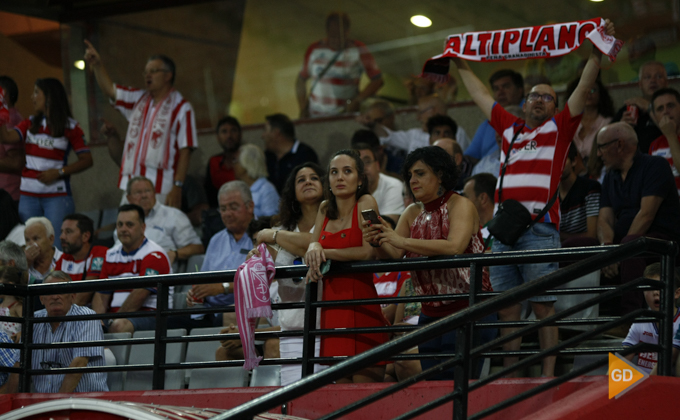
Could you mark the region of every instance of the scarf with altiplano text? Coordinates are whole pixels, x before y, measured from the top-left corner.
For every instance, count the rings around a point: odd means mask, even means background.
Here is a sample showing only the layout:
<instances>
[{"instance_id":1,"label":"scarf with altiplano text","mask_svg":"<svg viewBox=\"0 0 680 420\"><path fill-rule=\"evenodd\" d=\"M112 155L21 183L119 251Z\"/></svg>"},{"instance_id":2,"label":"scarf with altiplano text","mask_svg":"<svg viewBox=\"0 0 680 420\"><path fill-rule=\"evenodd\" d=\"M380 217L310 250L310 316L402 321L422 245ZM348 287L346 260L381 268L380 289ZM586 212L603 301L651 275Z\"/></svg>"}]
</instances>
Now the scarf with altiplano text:
<instances>
[{"instance_id":1,"label":"scarf with altiplano text","mask_svg":"<svg viewBox=\"0 0 680 420\"><path fill-rule=\"evenodd\" d=\"M479 32L471 32L449 35L443 53L434 57L427 61L424 67L422 76L438 82L443 82L448 79L449 65L450 58L458 57L466 60L488 62L556 57L565 55L575 50L587 39L613 62L624 42L606 34L605 20L600 17L588 20L539 26Z\"/></svg>"}]
</instances>

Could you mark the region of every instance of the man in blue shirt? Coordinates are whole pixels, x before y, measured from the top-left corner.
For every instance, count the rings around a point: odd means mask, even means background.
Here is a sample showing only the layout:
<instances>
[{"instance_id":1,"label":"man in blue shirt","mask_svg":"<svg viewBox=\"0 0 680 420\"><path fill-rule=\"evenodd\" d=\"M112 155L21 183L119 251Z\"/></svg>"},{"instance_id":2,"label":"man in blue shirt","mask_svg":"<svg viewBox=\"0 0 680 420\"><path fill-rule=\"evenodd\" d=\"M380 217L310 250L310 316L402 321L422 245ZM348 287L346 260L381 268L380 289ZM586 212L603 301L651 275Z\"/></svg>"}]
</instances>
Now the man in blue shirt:
<instances>
[{"instance_id":1,"label":"man in blue shirt","mask_svg":"<svg viewBox=\"0 0 680 420\"><path fill-rule=\"evenodd\" d=\"M53 348L33 350L32 361L32 369L44 369L86 367L100 367L105 365L104 350L102 346L95 347L65 348ZM103 340L103 332L100 321L95 320L57 322L35 323L33 333L33 342L37 344ZM106 372L75 373L52 375L37 375L32 377L33 384L37 392L45 393L97 392L108 391ZM35 312L35 318L95 314L94 310L74 304L75 294L41 295L40 300L46 308ZM46 278L44 283L71 282L70 276L60 271L53 271Z\"/></svg>"},{"instance_id":2,"label":"man in blue shirt","mask_svg":"<svg viewBox=\"0 0 680 420\"><path fill-rule=\"evenodd\" d=\"M254 216L254 205L249 187L242 181L230 181L222 186L218 193L218 208L223 222L226 228L213 236L210 241L201 271L235 270L245 261L248 253L253 247L253 242L247 234L247 229ZM229 306L234 304L234 297L231 291L231 283L208 284L196 285L187 293L187 303L191 306L194 302L204 299L205 307ZM213 325L224 325L237 324L234 312L227 312L213 321Z\"/></svg>"}]
</instances>

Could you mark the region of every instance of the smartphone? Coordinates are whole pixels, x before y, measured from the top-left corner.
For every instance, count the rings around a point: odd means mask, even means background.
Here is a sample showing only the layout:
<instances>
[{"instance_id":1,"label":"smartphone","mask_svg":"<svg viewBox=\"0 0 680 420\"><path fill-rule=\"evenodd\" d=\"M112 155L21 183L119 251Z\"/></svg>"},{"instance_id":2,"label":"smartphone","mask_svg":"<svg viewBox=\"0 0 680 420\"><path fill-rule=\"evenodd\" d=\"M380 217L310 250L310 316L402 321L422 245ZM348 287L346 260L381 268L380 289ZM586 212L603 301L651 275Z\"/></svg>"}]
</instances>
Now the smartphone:
<instances>
[{"instance_id":1,"label":"smartphone","mask_svg":"<svg viewBox=\"0 0 680 420\"><path fill-rule=\"evenodd\" d=\"M371 224L380 224L381 222L379 221L377 213L372 209L366 209L361 212L363 219L371 222Z\"/></svg>"}]
</instances>

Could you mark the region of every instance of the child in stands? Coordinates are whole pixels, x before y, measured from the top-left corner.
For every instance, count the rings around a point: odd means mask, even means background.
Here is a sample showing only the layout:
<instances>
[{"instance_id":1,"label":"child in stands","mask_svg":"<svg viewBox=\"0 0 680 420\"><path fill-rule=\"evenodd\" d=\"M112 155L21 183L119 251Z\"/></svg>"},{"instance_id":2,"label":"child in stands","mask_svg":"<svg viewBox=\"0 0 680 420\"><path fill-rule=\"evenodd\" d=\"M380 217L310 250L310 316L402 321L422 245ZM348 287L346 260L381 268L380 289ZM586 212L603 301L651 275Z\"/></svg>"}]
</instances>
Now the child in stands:
<instances>
[{"instance_id":1,"label":"child in stands","mask_svg":"<svg viewBox=\"0 0 680 420\"><path fill-rule=\"evenodd\" d=\"M659 338L659 326L658 322L649 322L645 323L633 323L626 337L623 342L623 346L631 346L641 343L645 343L658 344ZM680 336L676 335L680 321L680 315L678 312L678 304L680 301L680 277L676 271L674 271L674 287L675 291L674 295L673 338L673 360L677 359L680 347ZM638 359L637 363L638 367L650 374L656 374L657 352L642 352L638 354ZM644 296L647 304L652 311L660 311L660 290L646 290ZM661 274L661 263L654 263L646 267L643 276L650 279L660 280ZM629 360L633 360L635 353L625 356Z\"/></svg>"}]
</instances>

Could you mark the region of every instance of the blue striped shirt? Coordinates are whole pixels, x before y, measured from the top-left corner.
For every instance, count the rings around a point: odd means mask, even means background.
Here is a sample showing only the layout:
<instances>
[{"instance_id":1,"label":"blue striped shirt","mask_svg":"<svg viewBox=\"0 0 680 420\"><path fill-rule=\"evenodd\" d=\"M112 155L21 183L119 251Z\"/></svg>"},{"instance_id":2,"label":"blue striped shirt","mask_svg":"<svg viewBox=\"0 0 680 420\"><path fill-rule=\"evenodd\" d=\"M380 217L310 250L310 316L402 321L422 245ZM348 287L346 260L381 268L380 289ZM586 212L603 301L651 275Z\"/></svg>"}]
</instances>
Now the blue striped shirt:
<instances>
[{"instance_id":1,"label":"blue striped shirt","mask_svg":"<svg viewBox=\"0 0 680 420\"><path fill-rule=\"evenodd\" d=\"M50 343L103 340L103 333L100 321L96 320L63 322L53 331L50 323L38 323L34 324L33 343ZM97 347L65 348L58 349L54 348L33 350L32 361L32 369L68 368L76 357L88 357L88 366L105 366L104 351L102 346ZM83 374L74 392L91 392L108 391L107 376L105 372ZM43 393L58 393L64 378L63 374L57 375L36 375L32 377L33 382L36 392ZM88 308L73 304L66 315L81 315L94 314L95 312ZM35 317L47 317L46 308L35 312Z\"/></svg>"},{"instance_id":2,"label":"blue striped shirt","mask_svg":"<svg viewBox=\"0 0 680 420\"><path fill-rule=\"evenodd\" d=\"M0 366L9 367L13 367L15 363L19 361L20 354L18 349L0 348ZM0 342L5 343L13 343L10 337L3 330L0 334ZM9 376L10 372L0 372L0 386L5 384Z\"/></svg>"}]
</instances>

